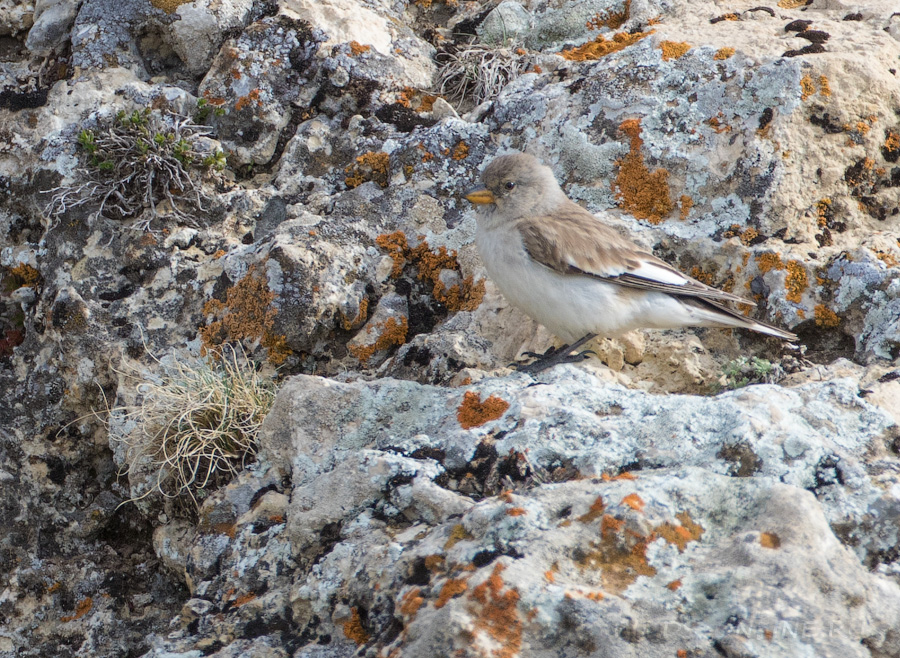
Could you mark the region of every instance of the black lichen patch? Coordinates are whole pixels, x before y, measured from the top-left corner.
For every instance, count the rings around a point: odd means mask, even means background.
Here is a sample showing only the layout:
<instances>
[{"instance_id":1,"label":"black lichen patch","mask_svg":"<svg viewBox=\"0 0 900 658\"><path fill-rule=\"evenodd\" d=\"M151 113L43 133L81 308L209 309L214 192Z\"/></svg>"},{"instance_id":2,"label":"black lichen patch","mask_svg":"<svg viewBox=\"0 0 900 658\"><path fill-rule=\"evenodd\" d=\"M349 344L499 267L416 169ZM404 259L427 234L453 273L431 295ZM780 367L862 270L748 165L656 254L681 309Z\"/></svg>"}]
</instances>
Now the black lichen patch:
<instances>
[{"instance_id":1,"label":"black lichen patch","mask_svg":"<svg viewBox=\"0 0 900 658\"><path fill-rule=\"evenodd\" d=\"M818 43L811 43L811 44L799 49L794 49L786 51L782 56L785 57L795 57L804 55L815 54L826 52L825 47Z\"/></svg>"},{"instance_id":2,"label":"black lichen patch","mask_svg":"<svg viewBox=\"0 0 900 658\"><path fill-rule=\"evenodd\" d=\"M759 121L759 130L764 130L771 122L773 118L774 113L772 108L767 107L762 111Z\"/></svg>"},{"instance_id":3,"label":"black lichen patch","mask_svg":"<svg viewBox=\"0 0 900 658\"><path fill-rule=\"evenodd\" d=\"M412 109L400 103L394 103L383 106L376 111L375 116L383 122L393 124L399 131L408 133L411 132L417 127L430 127L436 124L437 120L431 117L425 117L419 114Z\"/></svg>"},{"instance_id":4,"label":"black lichen patch","mask_svg":"<svg viewBox=\"0 0 900 658\"><path fill-rule=\"evenodd\" d=\"M809 20L796 20L787 24L784 29L787 32L801 32L806 30L813 22Z\"/></svg>"},{"instance_id":5,"label":"black lichen patch","mask_svg":"<svg viewBox=\"0 0 900 658\"><path fill-rule=\"evenodd\" d=\"M820 44L826 42L830 37L829 33L819 30L804 30L796 34L796 37L805 39L815 44Z\"/></svg>"},{"instance_id":6,"label":"black lichen patch","mask_svg":"<svg viewBox=\"0 0 900 658\"><path fill-rule=\"evenodd\" d=\"M828 112L823 112L821 115L811 114L809 121L814 125L823 129L828 134L836 134L844 132L844 128L843 125L835 121Z\"/></svg>"},{"instance_id":7,"label":"black lichen patch","mask_svg":"<svg viewBox=\"0 0 900 658\"><path fill-rule=\"evenodd\" d=\"M38 89L30 91L18 91L10 87L6 87L0 93L0 108L7 109L15 112L25 109L34 109L46 105L48 97L49 89Z\"/></svg>"}]
</instances>

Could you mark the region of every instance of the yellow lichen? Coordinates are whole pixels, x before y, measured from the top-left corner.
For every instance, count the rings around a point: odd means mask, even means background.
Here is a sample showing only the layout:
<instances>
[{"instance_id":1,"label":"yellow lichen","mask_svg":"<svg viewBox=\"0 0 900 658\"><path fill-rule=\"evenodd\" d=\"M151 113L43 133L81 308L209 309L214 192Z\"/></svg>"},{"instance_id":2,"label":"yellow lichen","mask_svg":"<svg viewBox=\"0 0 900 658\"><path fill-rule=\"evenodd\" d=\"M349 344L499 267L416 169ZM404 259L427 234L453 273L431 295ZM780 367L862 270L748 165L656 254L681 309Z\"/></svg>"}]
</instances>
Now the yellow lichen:
<instances>
[{"instance_id":1,"label":"yellow lichen","mask_svg":"<svg viewBox=\"0 0 900 658\"><path fill-rule=\"evenodd\" d=\"M828 308L823 304L819 304L814 307L814 316L816 325L823 328L837 328L840 324L840 318L835 312Z\"/></svg>"},{"instance_id":2,"label":"yellow lichen","mask_svg":"<svg viewBox=\"0 0 900 658\"><path fill-rule=\"evenodd\" d=\"M360 302L357 313L354 318L351 319L342 312L341 313L342 318L341 323L345 331L350 331L359 327L365 322L368 316L368 305L369 301L367 297L364 297Z\"/></svg>"},{"instance_id":3,"label":"yellow lichen","mask_svg":"<svg viewBox=\"0 0 900 658\"><path fill-rule=\"evenodd\" d=\"M642 145L640 120L636 119L629 119L620 124L620 128L630 140L630 151L623 159L617 161L619 172L613 185L619 205L639 219L646 219L655 225L659 223L675 208L670 196L667 181L669 172L661 168L651 172L644 162L641 152Z\"/></svg>"},{"instance_id":4,"label":"yellow lichen","mask_svg":"<svg viewBox=\"0 0 900 658\"><path fill-rule=\"evenodd\" d=\"M779 0L777 6L783 9L794 9L808 5L809 0Z\"/></svg>"},{"instance_id":5,"label":"yellow lichen","mask_svg":"<svg viewBox=\"0 0 900 658\"><path fill-rule=\"evenodd\" d=\"M425 602L425 598L421 594L421 588L415 587L402 596L400 604L399 610L410 622L415 619L417 612Z\"/></svg>"},{"instance_id":6,"label":"yellow lichen","mask_svg":"<svg viewBox=\"0 0 900 658\"><path fill-rule=\"evenodd\" d=\"M662 60L667 61L680 58L690 50L692 46L685 42L663 41L660 44L660 48L662 52Z\"/></svg>"},{"instance_id":7,"label":"yellow lichen","mask_svg":"<svg viewBox=\"0 0 900 658\"><path fill-rule=\"evenodd\" d=\"M162 10L168 14L174 13L177 8L181 5L189 2L192 0L150 0L150 4L154 7Z\"/></svg>"},{"instance_id":8,"label":"yellow lichen","mask_svg":"<svg viewBox=\"0 0 900 658\"><path fill-rule=\"evenodd\" d=\"M358 645L363 645L369 641L369 635L362 626L361 619L358 608L354 607L351 610L351 619L343 624L343 631L346 637Z\"/></svg>"},{"instance_id":9,"label":"yellow lichen","mask_svg":"<svg viewBox=\"0 0 900 658\"><path fill-rule=\"evenodd\" d=\"M694 200L690 196L686 195L682 195L680 198L680 212L679 216L682 221L687 219L694 204Z\"/></svg>"},{"instance_id":10,"label":"yellow lichen","mask_svg":"<svg viewBox=\"0 0 900 658\"><path fill-rule=\"evenodd\" d=\"M800 304L803 292L809 287L808 278L806 270L799 261L794 260L787 263L787 268L788 272L785 281L786 291L786 300Z\"/></svg>"},{"instance_id":11,"label":"yellow lichen","mask_svg":"<svg viewBox=\"0 0 900 658\"><path fill-rule=\"evenodd\" d=\"M778 535L774 533L768 532L762 532L760 535L760 543L763 547L771 549L778 549L781 545L781 541Z\"/></svg>"},{"instance_id":12,"label":"yellow lichen","mask_svg":"<svg viewBox=\"0 0 900 658\"><path fill-rule=\"evenodd\" d=\"M466 391L457 412L457 418L462 428L466 430L481 426L488 422L499 419L509 407L509 403L498 396L492 395L482 402L477 392Z\"/></svg>"},{"instance_id":13,"label":"yellow lichen","mask_svg":"<svg viewBox=\"0 0 900 658\"><path fill-rule=\"evenodd\" d=\"M900 150L900 136L898 133L891 131L887 131L887 135L884 144L884 148L889 154Z\"/></svg>"},{"instance_id":14,"label":"yellow lichen","mask_svg":"<svg viewBox=\"0 0 900 658\"><path fill-rule=\"evenodd\" d=\"M723 47L716 52L713 57L714 60L725 60L733 56L736 52L734 48L730 47Z\"/></svg>"},{"instance_id":15,"label":"yellow lichen","mask_svg":"<svg viewBox=\"0 0 900 658\"><path fill-rule=\"evenodd\" d=\"M596 60L614 52L621 51L653 33L652 32L629 34L624 32L616 33L609 41L602 35L598 35L595 40L578 47L559 52L562 57L571 61L579 61Z\"/></svg>"},{"instance_id":16,"label":"yellow lichen","mask_svg":"<svg viewBox=\"0 0 900 658\"><path fill-rule=\"evenodd\" d=\"M460 541L472 539L472 535L468 532L462 524L456 524L451 529L447 540L444 545L444 550L448 550L454 546Z\"/></svg>"},{"instance_id":17,"label":"yellow lichen","mask_svg":"<svg viewBox=\"0 0 900 658\"><path fill-rule=\"evenodd\" d=\"M761 275L773 270L781 270L785 268L785 266L777 254L769 252L757 255L756 260Z\"/></svg>"},{"instance_id":18,"label":"yellow lichen","mask_svg":"<svg viewBox=\"0 0 900 658\"><path fill-rule=\"evenodd\" d=\"M27 264L23 263L18 265L8 268L9 273L15 278L8 284L14 289L21 287L36 287L40 283L41 277L40 273L37 269Z\"/></svg>"},{"instance_id":19,"label":"yellow lichen","mask_svg":"<svg viewBox=\"0 0 900 658\"><path fill-rule=\"evenodd\" d=\"M691 270L690 275L695 279L709 286L713 286L714 282L714 279L712 274L705 271L699 266L694 266Z\"/></svg>"},{"instance_id":20,"label":"yellow lichen","mask_svg":"<svg viewBox=\"0 0 900 658\"><path fill-rule=\"evenodd\" d=\"M389 181L389 165L390 159L388 154L383 152L367 152L356 158L355 162L345 167L345 183L348 188L352 189L368 181L373 181L383 188L387 188Z\"/></svg>"},{"instance_id":21,"label":"yellow lichen","mask_svg":"<svg viewBox=\"0 0 900 658\"><path fill-rule=\"evenodd\" d=\"M809 75L804 75L801 79L800 83L801 93L801 100L807 100L811 96L815 94L816 90L812 77Z\"/></svg>"},{"instance_id":22,"label":"yellow lichen","mask_svg":"<svg viewBox=\"0 0 900 658\"><path fill-rule=\"evenodd\" d=\"M760 236L758 230L752 227L748 227L740 236L740 241L746 246L750 246L755 239Z\"/></svg>"},{"instance_id":23,"label":"yellow lichen","mask_svg":"<svg viewBox=\"0 0 900 658\"><path fill-rule=\"evenodd\" d=\"M832 92L830 86L828 78L824 75L820 75L818 79L819 85L819 91L820 95L827 97L831 96Z\"/></svg>"}]
</instances>

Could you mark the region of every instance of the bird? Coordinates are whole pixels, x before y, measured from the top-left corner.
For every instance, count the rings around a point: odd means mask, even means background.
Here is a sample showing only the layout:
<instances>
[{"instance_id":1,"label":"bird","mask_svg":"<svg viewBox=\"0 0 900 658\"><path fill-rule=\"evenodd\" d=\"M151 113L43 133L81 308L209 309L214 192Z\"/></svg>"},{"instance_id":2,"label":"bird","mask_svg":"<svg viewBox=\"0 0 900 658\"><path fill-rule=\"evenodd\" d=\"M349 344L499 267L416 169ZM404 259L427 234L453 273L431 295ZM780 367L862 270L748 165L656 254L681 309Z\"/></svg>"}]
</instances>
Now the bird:
<instances>
[{"instance_id":1,"label":"bird","mask_svg":"<svg viewBox=\"0 0 900 658\"><path fill-rule=\"evenodd\" d=\"M481 184L464 195L476 208L475 243L489 277L497 286L506 300L566 343L560 348L550 350L533 363L517 368L533 374L559 363L572 362L587 358L588 351L575 354L575 350L598 335L612 338L638 328L671 329L690 327L742 328L790 341L796 340L796 334L745 316L724 304L728 303L756 304L752 301L709 286L681 272L622 235L566 196L550 168L528 153L512 153L493 158L482 172Z\"/></svg>"}]
</instances>

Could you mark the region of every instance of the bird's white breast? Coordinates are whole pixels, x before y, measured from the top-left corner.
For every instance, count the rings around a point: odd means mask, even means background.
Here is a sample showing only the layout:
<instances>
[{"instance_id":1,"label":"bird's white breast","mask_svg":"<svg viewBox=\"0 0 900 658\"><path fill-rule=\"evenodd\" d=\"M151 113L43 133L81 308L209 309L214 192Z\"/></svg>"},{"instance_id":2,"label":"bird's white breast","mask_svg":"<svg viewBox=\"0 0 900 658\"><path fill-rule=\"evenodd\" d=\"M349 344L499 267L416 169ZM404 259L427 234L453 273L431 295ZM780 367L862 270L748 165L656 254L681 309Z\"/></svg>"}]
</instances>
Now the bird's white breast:
<instances>
[{"instance_id":1,"label":"bird's white breast","mask_svg":"<svg viewBox=\"0 0 900 658\"><path fill-rule=\"evenodd\" d=\"M518 308L562 339L569 342L576 340L587 334L596 332L612 335L631 328L620 328L615 307L621 304L616 286L590 277L561 274L532 260L525 250L520 234L511 226L492 227L488 222L479 222L476 234L476 243L488 274L510 304Z\"/></svg>"}]
</instances>

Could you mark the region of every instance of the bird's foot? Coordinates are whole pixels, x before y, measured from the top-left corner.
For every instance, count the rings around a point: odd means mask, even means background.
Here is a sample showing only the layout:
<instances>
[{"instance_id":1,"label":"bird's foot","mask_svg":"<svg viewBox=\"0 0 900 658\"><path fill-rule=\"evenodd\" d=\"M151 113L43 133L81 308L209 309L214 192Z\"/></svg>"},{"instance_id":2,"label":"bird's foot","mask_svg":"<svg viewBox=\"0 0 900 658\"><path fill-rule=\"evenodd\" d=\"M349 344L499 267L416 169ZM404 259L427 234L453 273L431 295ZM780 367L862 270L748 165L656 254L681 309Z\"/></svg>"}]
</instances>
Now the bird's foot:
<instances>
[{"instance_id":1,"label":"bird's foot","mask_svg":"<svg viewBox=\"0 0 900 658\"><path fill-rule=\"evenodd\" d=\"M551 348L541 355L529 351L524 354L537 359L530 364L513 364L516 370L523 373L533 375L541 372L556 365L568 363L577 363L589 358L589 355L597 355L593 350L585 350L578 352L573 351L596 336L595 334L589 334L570 345L564 345L558 348Z\"/></svg>"}]
</instances>

